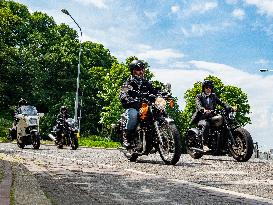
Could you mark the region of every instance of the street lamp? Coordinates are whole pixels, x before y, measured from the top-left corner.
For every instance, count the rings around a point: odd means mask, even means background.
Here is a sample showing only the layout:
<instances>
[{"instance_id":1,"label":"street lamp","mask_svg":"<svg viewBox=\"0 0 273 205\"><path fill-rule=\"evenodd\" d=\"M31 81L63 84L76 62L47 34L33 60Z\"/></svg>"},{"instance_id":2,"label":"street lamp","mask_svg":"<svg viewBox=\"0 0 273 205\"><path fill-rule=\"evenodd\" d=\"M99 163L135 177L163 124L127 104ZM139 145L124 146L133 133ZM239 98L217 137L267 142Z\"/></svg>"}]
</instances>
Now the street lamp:
<instances>
[{"instance_id":1,"label":"street lamp","mask_svg":"<svg viewBox=\"0 0 273 205\"><path fill-rule=\"evenodd\" d=\"M80 44L79 52L78 65L77 83L76 93L75 106L75 112L74 119L77 124L79 126L78 128L80 132L80 117L78 120L78 116L79 96L78 98L79 92L79 85L80 69L81 49L82 51L81 47L82 47L81 43L82 33L81 27L79 25L66 9L61 9L62 12L67 15L71 17L71 18L77 26L79 28L80 32L80 36L81 36L79 40Z\"/></svg>"},{"instance_id":2,"label":"street lamp","mask_svg":"<svg viewBox=\"0 0 273 205\"><path fill-rule=\"evenodd\" d=\"M273 70L265 69L260 69L260 72L273 72Z\"/></svg>"}]
</instances>

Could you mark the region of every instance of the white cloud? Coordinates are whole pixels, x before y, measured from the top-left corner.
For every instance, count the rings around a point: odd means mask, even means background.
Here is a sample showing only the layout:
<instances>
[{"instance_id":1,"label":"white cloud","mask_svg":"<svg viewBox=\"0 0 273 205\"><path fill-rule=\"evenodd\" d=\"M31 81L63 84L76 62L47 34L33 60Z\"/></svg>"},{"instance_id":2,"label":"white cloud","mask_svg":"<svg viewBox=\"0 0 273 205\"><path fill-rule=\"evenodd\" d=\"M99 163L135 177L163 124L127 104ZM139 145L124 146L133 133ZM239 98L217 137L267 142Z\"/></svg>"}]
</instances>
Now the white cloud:
<instances>
[{"instance_id":1,"label":"white cloud","mask_svg":"<svg viewBox=\"0 0 273 205\"><path fill-rule=\"evenodd\" d=\"M232 13L233 16L241 20L245 18L245 11L241 9L234 9Z\"/></svg>"},{"instance_id":2,"label":"white cloud","mask_svg":"<svg viewBox=\"0 0 273 205\"><path fill-rule=\"evenodd\" d=\"M227 4L231 4L234 5L238 3L238 0L225 0Z\"/></svg>"},{"instance_id":3,"label":"white cloud","mask_svg":"<svg viewBox=\"0 0 273 205\"><path fill-rule=\"evenodd\" d=\"M193 3L186 11L185 9L185 14L188 15L189 15L193 14L198 13L202 14L205 13L210 10L215 9L218 5L219 4L215 1L201 1L197 3Z\"/></svg>"},{"instance_id":4,"label":"white cloud","mask_svg":"<svg viewBox=\"0 0 273 205\"><path fill-rule=\"evenodd\" d=\"M171 8L171 12L173 13L177 13L180 9L181 8L177 5L173 5Z\"/></svg>"},{"instance_id":5,"label":"white cloud","mask_svg":"<svg viewBox=\"0 0 273 205\"><path fill-rule=\"evenodd\" d=\"M172 49L167 48L167 49L156 50L154 49L146 50L136 54L136 56L140 57L140 58L145 60L148 59L152 59L157 60L159 64L164 64L166 63L171 59L181 58L184 57L184 54L178 51L176 51Z\"/></svg>"},{"instance_id":6,"label":"white cloud","mask_svg":"<svg viewBox=\"0 0 273 205\"><path fill-rule=\"evenodd\" d=\"M271 133L273 133L272 119L273 113L273 99L271 95L273 86L273 76L264 76L248 73L227 65L202 61L195 61L194 60L187 62L180 62L183 68L179 69L152 69L156 79L166 83L167 82L171 82L174 96L178 97L180 107L184 109L185 103L183 97L186 90L192 87L195 82L203 80L207 75L213 75L218 77L227 85L231 85L239 87L248 95L249 103L251 107L251 112L250 116L253 124L245 126L252 135L254 141L258 141L261 146L262 144L264 149L273 148L273 143Z\"/></svg>"},{"instance_id":7,"label":"white cloud","mask_svg":"<svg viewBox=\"0 0 273 205\"><path fill-rule=\"evenodd\" d=\"M262 66L268 66L270 62L269 60L263 59L260 59L254 63Z\"/></svg>"},{"instance_id":8,"label":"white cloud","mask_svg":"<svg viewBox=\"0 0 273 205\"><path fill-rule=\"evenodd\" d=\"M190 28L181 27L180 30L180 32L184 35L182 36L189 37L199 37L204 35L208 33L221 31L231 26L231 23L227 22L224 22L218 25L206 24L199 23L201 24L192 24Z\"/></svg>"},{"instance_id":9,"label":"white cloud","mask_svg":"<svg viewBox=\"0 0 273 205\"><path fill-rule=\"evenodd\" d=\"M268 15L269 16L273 16L273 1L271 0L245 0L246 3L251 5L255 5L258 9L258 12L262 14Z\"/></svg>"},{"instance_id":10,"label":"white cloud","mask_svg":"<svg viewBox=\"0 0 273 205\"><path fill-rule=\"evenodd\" d=\"M85 5L91 5L96 7L100 9L104 9L109 7L105 4L105 0L74 0Z\"/></svg>"}]
</instances>

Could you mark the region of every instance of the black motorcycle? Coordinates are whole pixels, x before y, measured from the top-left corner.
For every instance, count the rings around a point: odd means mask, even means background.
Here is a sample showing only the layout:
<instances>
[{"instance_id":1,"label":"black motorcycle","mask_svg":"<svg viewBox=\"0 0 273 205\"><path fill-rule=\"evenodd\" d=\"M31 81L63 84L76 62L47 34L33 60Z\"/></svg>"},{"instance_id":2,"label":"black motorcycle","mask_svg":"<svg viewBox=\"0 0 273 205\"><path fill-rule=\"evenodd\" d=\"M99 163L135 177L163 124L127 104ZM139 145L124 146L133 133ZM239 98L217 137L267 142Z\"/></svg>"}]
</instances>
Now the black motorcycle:
<instances>
[{"instance_id":1,"label":"black motorcycle","mask_svg":"<svg viewBox=\"0 0 273 205\"><path fill-rule=\"evenodd\" d=\"M209 133L207 137L208 146L210 150L205 152L203 149L203 143L202 138L199 133L199 128L192 128L188 130L185 137L187 153L193 158L196 159L201 158L204 154L220 156L225 155L230 155L236 160L240 162L244 162L249 160L253 153L253 141L251 136L249 132L245 129L240 126L235 119L235 112L224 110L214 111L212 112L212 116L208 119L210 124Z\"/></svg>"},{"instance_id":2,"label":"black motorcycle","mask_svg":"<svg viewBox=\"0 0 273 205\"><path fill-rule=\"evenodd\" d=\"M71 146L72 150L76 150L78 147L79 146L78 141L78 137L79 133L75 125L75 120L71 118L66 119L68 120L62 120L64 119L57 120L57 124L58 125L54 126L52 133L48 135L55 143L59 149L62 149L64 145L65 146Z\"/></svg>"},{"instance_id":3,"label":"black motorcycle","mask_svg":"<svg viewBox=\"0 0 273 205\"><path fill-rule=\"evenodd\" d=\"M131 140L131 147L126 150L125 154L130 161L135 162L139 156L144 155L155 153L158 151L163 161L167 164L175 165L179 161L181 154L181 146L180 135L174 123L173 119L169 118L166 111L166 105L173 106L173 100L166 100L167 98L166 96L164 100L163 96L157 97L154 103L150 103L149 100L143 99L138 118L138 123L137 127L135 131L134 139ZM124 113L119 121L118 128L121 137L126 134L125 132L126 118Z\"/></svg>"}]
</instances>

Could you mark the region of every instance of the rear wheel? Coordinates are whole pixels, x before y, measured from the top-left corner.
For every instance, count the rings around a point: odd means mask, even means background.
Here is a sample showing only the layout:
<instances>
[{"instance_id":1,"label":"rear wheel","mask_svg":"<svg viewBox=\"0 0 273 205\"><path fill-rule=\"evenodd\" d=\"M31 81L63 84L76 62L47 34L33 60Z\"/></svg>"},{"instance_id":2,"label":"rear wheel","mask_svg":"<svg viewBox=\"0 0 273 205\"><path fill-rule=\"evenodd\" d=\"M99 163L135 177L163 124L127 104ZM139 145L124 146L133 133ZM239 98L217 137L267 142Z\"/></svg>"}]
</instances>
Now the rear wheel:
<instances>
[{"instance_id":1,"label":"rear wheel","mask_svg":"<svg viewBox=\"0 0 273 205\"><path fill-rule=\"evenodd\" d=\"M237 128L233 133L235 144L229 146L229 149L234 159L240 162L244 162L248 161L251 157L253 153L253 142L252 138L250 134L246 129L242 128Z\"/></svg>"},{"instance_id":2,"label":"rear wheel","mask_svg":"<svg viewBox=\"0 0 273 205\"><path fill-rule=\"evenodd\" d=\"M162 125L159 126L159 130L160 134L159 139L159 152L160 156L165 163L165 164L169 164L174 165L179 161L182 151L181 153L181 145L180 136L175 124L171 123L169 123L165 121Z\"/></svg>"},{"instance_id":3,"label":"rear wheel","mask_svg":"<svg viewBox=\"0 0 273 205\"><path fill-rule=\"evenodd\" d=\"M185 141L186 147L187 152L192 158L197 159L201 158L203 155L203 153L202 152L197 150L198 149L202 150L202 142L200 138L197 133L191 130L189 130L186 135L185 137Z\"/></svg>"}]
</instances>

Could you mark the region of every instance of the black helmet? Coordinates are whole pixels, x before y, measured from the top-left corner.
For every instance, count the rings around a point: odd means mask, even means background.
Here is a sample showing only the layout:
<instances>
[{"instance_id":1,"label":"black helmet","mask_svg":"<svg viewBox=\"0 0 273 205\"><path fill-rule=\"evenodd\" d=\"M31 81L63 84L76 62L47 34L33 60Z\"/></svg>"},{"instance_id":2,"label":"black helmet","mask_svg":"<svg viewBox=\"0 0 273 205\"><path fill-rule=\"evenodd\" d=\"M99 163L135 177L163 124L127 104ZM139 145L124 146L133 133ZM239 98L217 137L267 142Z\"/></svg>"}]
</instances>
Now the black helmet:
<instances>
[{"instance_id":1,"label":"black helmet","mask_svg":"<svg viewBox=\"0 0 273 205\"><path fill-rule=\"evenodd\" d=\"M132 73L134 69L145 69L145 65L142 61L138 60L133 60L129 65L129 66L131 73Z\"/></svg>"},{"instance_id":2,"label":"black helmet","mask_svg":"<svg viewBox=\"0 0 273 205\"><path fill-rule=\"evenodd\" d=\"M61 106L60 111L60 112L64 111L67 112L67 107L65 106Z\"/></svg>"},{"instance_id":3,"label":"black helmet","mask_svg":"<svg viewBox=\"0 0 273 205\"><path fill-rule=\"evenodd\" d=\"M21 98L18 103L19 108L20 107L28 104L28 103L25 99Z\"/></svg>"},{"instance_id":4,"label":"black helmet","mask_svg":"<svg viewBox=\"0 0 273 205\"><path fill-rule=\"evenodd\" d=\"M212 91L214 87L214 86L212 81L210 80L204 80L202 84L202 91L204 91L205 87L210 87Z\"/></svg>"}]
</instances>

